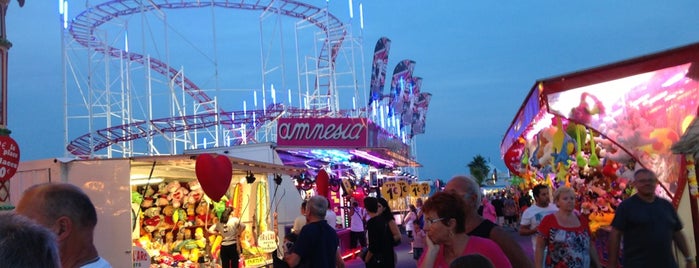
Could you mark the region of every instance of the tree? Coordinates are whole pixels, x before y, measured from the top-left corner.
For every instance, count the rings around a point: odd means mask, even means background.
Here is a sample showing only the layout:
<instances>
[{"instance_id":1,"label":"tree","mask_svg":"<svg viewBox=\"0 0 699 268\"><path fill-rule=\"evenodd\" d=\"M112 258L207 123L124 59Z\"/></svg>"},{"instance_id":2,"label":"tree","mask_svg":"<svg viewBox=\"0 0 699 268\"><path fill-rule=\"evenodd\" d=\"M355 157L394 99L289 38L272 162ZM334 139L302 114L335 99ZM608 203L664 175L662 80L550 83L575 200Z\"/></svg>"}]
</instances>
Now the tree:
<instances>
[{"instance_id":1,"label":"tree","mask_svg":"<svg viewBox=\"0 0 699 268\"><path fill-rule=\"evenodd\" d=\"M484 157L480 155L476 155L473 159L467 166L471 174L471 175L480 186L483 186L485 181L487 177L490 172L490 168L487 161Z\"/></svg>"}]
</instances>

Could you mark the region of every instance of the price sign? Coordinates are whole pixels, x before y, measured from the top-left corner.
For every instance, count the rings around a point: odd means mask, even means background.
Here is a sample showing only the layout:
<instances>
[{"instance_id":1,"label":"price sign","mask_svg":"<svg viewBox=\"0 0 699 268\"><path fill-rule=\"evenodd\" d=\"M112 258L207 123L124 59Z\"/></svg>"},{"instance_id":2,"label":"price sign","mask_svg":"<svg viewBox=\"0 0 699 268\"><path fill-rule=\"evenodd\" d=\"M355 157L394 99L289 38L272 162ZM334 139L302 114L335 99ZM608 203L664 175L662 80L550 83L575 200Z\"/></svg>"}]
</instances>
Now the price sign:
<instances>
[{"instance_id":1,"label":"price sign","mask_svg":"<svg viewBox=\"0 0 699 268\"><path fill-rule=\"evenodd\" d=\"M381 192L383 197L388 200L394 200L398 198L399 198L399 192L397 184L394 182L385 182L381 187Z\"/></svg>"},{"instance_id":2,"label":"price sign","mask_svg":"<svg viewBox=\"0 0 699 268\"><path fill-rule=\"evenodd\" d=\"M133 264L132 268L146 268L150 267L151 258L146 250L142 248L137 246L133 246L132 251Z\"/></svg>"},{"instance_id":3,"label":"price sign","mask_svg":"<svg viewBox=\"0 0 699 268\"><path fill-rule=\"evenodd\" d=\"M420 182L420 186L421 194L424 196L429 196L431 189L430 183L426 182L422 182L421 184Z\"/></svg>"},{"instance_id":4,"label":"price sign","mask_svg":"<svg viewBox=\"0 0 699 268\"><path fill-rule=\"evenodd\" d=\"M399 197L402 198L407 197L409 194L409 185L407 182L403 181L398 181L397 183L399 191Z\"/></svg>"},{"instance_id":5,"label":"price sign","mask_svg":"<svg viewBox=\"0 0 699 268\"><path fill-rule=\"evenodd\" d=\"M267 253L272 252L277 249L277 239L276 234L272 231L263 231L259 236L258 239L258 245L261 251Z\"/></svg>"},{"instance_id":6,"label":"price sign","mask_svg":"<svg viewBox=\"0 0 699 268\"><path fill-rule=\"evenodd\" d=\"M409 185L409 193L411 197L419 197L422 195L421 184L419 183L413 183Z\"/></svg>"}]
</instances>

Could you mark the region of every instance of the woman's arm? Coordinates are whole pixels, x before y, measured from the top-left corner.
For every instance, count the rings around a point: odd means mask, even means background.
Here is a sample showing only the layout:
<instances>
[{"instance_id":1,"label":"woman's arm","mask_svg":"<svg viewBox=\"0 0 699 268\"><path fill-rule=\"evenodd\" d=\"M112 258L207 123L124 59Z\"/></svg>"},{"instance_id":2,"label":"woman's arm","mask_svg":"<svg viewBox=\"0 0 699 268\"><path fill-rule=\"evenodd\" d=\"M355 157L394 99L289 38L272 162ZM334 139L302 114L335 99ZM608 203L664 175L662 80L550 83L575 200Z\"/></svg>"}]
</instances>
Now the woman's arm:
<instances>
[{"instance_id":1,"label":"woman's arm","mask_svg":"<svg viewBox=\"0 0 699 268\"><path fill-rule=\"evenodd\" d=\"M420 260L418 262L418 267L421 268L433 268L436 262L436 261L440 247L439 245L433 243L431 239L427 236L425 240L427 248Z\"/></svg>"},{"instance_id":2,"label":"woman's arm","mask_svg":"<svg viewBox=\"0 0 699 268\"><path fill-rule=\"evenodd\" d=\"M393 238L394 241L396 242L401 241L402 235L401 237L400 231L395 221L394 220L390 220L388 224L392 234Z\"/></svg>"},{"instance_id":3,"label":"woman's arm","mask_svg":"<svg viewBox=\"0 0 699 268\"><path fill-rule=\"evenodd\" d=\"M535 261L534 266L537 268L542 268L544 255L545 242L544 238L540 235L537 235L536 242Z\"/></svg>"}]
</instances>

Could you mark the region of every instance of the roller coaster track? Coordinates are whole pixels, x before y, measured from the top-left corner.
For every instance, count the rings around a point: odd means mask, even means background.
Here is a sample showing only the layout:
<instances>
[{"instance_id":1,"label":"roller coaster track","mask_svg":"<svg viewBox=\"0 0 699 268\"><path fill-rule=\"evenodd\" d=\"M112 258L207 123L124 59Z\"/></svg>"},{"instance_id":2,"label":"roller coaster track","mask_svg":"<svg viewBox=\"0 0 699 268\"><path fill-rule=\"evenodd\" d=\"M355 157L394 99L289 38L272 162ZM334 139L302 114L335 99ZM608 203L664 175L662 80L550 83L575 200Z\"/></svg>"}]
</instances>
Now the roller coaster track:
<instances>
[{"instance_id":1,"label":"roller coaster track","mask_svg":"<svg viewBox=\"0 0 699 268\"><path fill-rule=\"evenodd\" d=\"M114 58L119 58L139 63L165 76L202 106L205 112L199 114L147 120L106 128L82 135L70 142L67 149L71 154L82 157L90 156L94 152L120 142L124 142L160 134L205 128L217 125L229 126L243 123L258 127L281 116L285 111L282 105L273 104L265 111L254 111L259 118L252 120L253 111L225 111L221 109L217 111L210 97L193 82L165 63L157 59L151 58L146 62L147 58L143 55L109 46L95 35L96 28L117 17L163 9L173 9L213 7L249 10L265 11L304 20L314 25L324 31L326 39L318 57L317 68L334 70L334 64L346 34L345 28L338 18L323 9L307 4L289 0L245 1L213 0L209 1L193 0L180 0L176 1L160 0L139 1L135 0L112 0L89 8L76 16L69 24L69 33L76 42L87 48ZM289 116L299 116L322 113L327 111L308 111L286 108L287 112L295 114ZM330 87L330 82L322 82L320 77L316 77L314 87Z\"/></svg>"}]
</instances>

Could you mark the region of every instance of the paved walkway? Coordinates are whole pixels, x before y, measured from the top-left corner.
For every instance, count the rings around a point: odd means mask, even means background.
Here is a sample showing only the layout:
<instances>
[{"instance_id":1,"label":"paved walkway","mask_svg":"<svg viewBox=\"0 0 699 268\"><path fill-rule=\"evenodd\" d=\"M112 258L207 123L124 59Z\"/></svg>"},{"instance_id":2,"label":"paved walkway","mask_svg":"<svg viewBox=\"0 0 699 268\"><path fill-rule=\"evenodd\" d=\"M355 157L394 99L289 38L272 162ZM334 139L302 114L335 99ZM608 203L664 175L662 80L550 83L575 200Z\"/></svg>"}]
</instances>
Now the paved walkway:
<instances>
[{"instance_id":1,"label":"paved walkway","mask_svg":"<svg viewBox=\"0 0 699 268\"><path fill-rule=\"evenodd\" d=\"M403 243L395 248L397 256L397 268L412 268L417 267L416 261L412 258L412 254L407 254L410 250L409 238L405 234L403 237ZM530 238L521 236L514 230L510 228L508 231L522 247L524 251L529 257L533 259L533 252ZM365 267L363 261L358 258L354 259L349 259L345 260L346 267L351 268L360 268Z\"/></svg>"}]
</instances>

